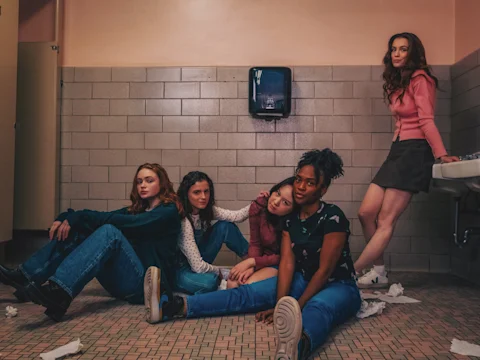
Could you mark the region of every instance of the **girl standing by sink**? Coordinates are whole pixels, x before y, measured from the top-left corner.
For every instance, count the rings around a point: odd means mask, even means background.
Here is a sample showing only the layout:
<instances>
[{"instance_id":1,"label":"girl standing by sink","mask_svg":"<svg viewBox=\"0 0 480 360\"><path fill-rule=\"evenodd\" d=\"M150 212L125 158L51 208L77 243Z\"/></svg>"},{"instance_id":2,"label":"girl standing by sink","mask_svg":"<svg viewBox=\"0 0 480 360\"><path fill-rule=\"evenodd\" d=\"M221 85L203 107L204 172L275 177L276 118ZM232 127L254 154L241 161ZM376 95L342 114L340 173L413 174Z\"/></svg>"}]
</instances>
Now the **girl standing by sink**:
<instances>
[{"instance_id":1,"label":"girl standing by sink","mask_svg":"<svg viewBox=\"0 0 480 360\"><path fill-rule=\"evenodd\" d=\"M358 286L363 288L388 286L388 279L384 264L383 253L392 237L396 222L410 202L413 195L421 191L428 192L434 160L438 159L446 163L460 160L456 156L448 156L439 132L434 122L435 99L439 81L431 72L426 60L425 50L419 38L410 32L392 35L388 43L388 48L383 60L385 67L383 74L384 86L384 97L397 122L392 145L387 158L372 181L365 195L358 214L367 244L364 250L354 265L357 274L373 262L374 268L358 279Z\"/></svg>"}]
</instances>

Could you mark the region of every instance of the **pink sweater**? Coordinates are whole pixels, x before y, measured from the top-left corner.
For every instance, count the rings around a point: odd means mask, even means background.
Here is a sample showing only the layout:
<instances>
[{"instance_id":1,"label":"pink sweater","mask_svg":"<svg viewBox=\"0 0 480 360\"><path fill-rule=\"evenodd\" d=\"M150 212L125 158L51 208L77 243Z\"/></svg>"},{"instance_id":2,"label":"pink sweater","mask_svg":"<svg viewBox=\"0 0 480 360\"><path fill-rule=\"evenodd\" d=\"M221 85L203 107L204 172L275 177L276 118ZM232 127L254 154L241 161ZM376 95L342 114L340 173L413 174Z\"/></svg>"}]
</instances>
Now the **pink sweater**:
<instances>
[{"instance_id":1,"label":"pink sweater","mask_svg":"<svg viewBox=\"0 0 480 360\"><path fill-rule=\"evenodd\" d=\"M396 119L396 129L394 135L393 142L399 136L401 141L412 139L426 139L432 149L435 159L448 154L446 150L439 132L434 122L434 114L436 95L435 81L423 70L417 70L412 74L412 78L408 87L405 92L402 103L396 100L400 93L392 95L392 104L390 104L390 109Z\"/></svg>"},{"instance_id":2,"label":"pink sweater","mask_svg":"<svg viewBox=\"0 0 480 360\"><path fill-rule=\"evenodd\" d=\"M250 240L248 252L248 258L254 258L256 263L255 269L258 270L265 267L277 265L279 264L280 258L279 252L280 252L278 234L272 226L267 221L265 210L268 202L267 198L260 196L251 204L249 212L250 234Z\"/></svg>"}]
</instances>

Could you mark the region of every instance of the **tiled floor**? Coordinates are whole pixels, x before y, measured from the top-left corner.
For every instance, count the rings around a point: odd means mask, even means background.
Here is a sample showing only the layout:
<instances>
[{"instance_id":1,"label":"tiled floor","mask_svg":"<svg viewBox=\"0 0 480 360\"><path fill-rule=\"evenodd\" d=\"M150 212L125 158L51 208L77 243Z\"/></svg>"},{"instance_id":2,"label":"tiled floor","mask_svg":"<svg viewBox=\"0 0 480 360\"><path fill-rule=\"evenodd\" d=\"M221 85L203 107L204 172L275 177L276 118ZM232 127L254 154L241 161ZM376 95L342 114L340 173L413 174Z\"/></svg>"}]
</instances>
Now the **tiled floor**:
<instances>
[{"instance_id":1,"label":"tiled floor","mask_svg":"<svg viewBox=\"0 0 480 360\"><path fill-rule=\"evenodd\" d=\"M275 346L274 327L255 323L253 315L235 316L189 320L180 320L154 325L147 324L144 320L144 310L142 306L133 306L109 298L97 283L91 283L73 303L63 323L54 323L44 316L42 307L31 304L14 304L10 289L0 284L0 306L14 305L19 309L18 317L2 320L0 324L0 359L23 359L38 358L39 354L80 338L84 346L83 353L71 358L78 359L252 359L272 359ZM313 359L445 359L468 358L449 353L450 342L454 338L480 344L480 289L450 276L396 273L391 275L393 281L402 283L406 290L406 295L419 299L422 303L403 305L389 304L382 315L362 320L353 320L335 330L325 345L314 354Z\"/></svg>"}]
</instances>

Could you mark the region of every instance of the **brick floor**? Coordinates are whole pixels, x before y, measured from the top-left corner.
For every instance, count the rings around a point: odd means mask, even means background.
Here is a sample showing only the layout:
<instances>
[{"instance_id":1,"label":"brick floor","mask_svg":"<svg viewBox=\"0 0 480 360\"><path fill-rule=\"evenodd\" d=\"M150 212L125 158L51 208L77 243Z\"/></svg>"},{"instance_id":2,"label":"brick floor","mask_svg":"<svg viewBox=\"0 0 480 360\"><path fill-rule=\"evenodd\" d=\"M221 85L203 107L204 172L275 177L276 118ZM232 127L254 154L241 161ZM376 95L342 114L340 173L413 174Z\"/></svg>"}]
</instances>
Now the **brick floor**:
<instances>
[{"instance_id":1,"label":"brick floor","mask_svg":"<svg viewBox=\"0 0 480 360\"><path fill-rule=\"evenodd\" d=\"M92 282L74 302L62 323L54 323L43 315L43 308L32 304L15 304L9 287L0 284L0 306L14 305L19 311L18 318L4 319L0 324L0 359L27 359L38 358L39 354L80 338L84 346L83 353L71 358L76 359L128 359L273 359L275 340L273 327L255 323L253 315L248 315L173 321L151 326L144 321L144 306L134 306L109 298L96 282ZM382 315L362 320L353 320L336 329L323 347L313 355L311 359L445 359L468 358L448 352L453 337L480 345L480 288L451 276L405 273L391 274L391 281L403 283L407 295L422 300L420 304L389 304Z\"/></svg>"}]
</instances>

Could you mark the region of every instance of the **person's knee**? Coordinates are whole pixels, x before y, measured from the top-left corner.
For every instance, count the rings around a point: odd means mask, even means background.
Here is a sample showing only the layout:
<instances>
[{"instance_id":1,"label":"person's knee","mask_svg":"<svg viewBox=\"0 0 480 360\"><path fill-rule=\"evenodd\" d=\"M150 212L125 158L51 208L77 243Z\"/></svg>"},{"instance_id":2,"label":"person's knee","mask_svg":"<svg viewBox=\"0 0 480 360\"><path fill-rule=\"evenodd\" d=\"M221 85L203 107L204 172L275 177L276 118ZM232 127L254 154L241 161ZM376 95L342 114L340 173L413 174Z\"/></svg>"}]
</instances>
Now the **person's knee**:
<instances>
[{"instance_id":1,"label":"person's knee","mask_svg":"<svg viewBox=\"0 0 480 360\"><path fill-rule=\"evenodd\" d=\"M98 228L95 232L102 235L101 238L105 240L115 240L122 239L123 235L120 230L113 225L109 224L105 224Z\"/></svg>"},{"instance_id":2,"label":"person's knee","mask_svg":"<svg viewBox=\"0 0 480 360\"><path fill-rule=\"evenodd\" d=\"M380 212L380 213L377 220L377 228L385 229L392 228L396 220L394 215L391 214L386 212Z\"/></svg>"},{"instance_id":3,"label":"person's knee","mask_svg":"<svg viewBox=\"0 0 480 360\"><path fill-rule=\"evenodd\" d=\"M217 229L216 230L222 233L226 233L236 228L237 227L234 223L226 221L219 221L213 226Z\"/></svg>"},{"instance_id":4,"label":"person's knee","mask_svg":"<svg viewBox=\"0 0 480 360\"><path fill-rule=\"evenodd\" d=\"M212 292L218 290L219 283L219 279L217 275L212 274L208 274L213 276L208 276L205 280L204 285L203 283L204 291L205 292Z\"/></svg>"},{"instance_id":5,"label":"person's knee","mask_svg":"<svg viewBox=\"0 0 480 360\"><path fill-rule=\"evenodd\" d=\"M360 208L360 209L357 214L360 221L363 224L370 222L375 222L376 220L377 212L372 209L364 208Z\"/></svg>"},{"instance_id":6,"label":"person's knee","mask_svg":"<svg viewBox=\"0 0 480 360\"><path fill-rule=\"evenodd\" d=\"M238 282L234 280L229 280L231 279L227 280L227 289L231 289L236 288L239 286Z\"/></svg>"},{"instance_id":7,"label":"person's knee","mask_svg":"<svg viewBox=\"0 0 480 360\"><path fill-rule=\"evenodd\" d=\"M323 301L319 299L313 299L306 303L304 310L302 312L302 316L314 317L317 319L321 319L320 323L322 323L330 326L334 321L334 315L338 313L327 301Z\"/></svg>"}]
</instances>

